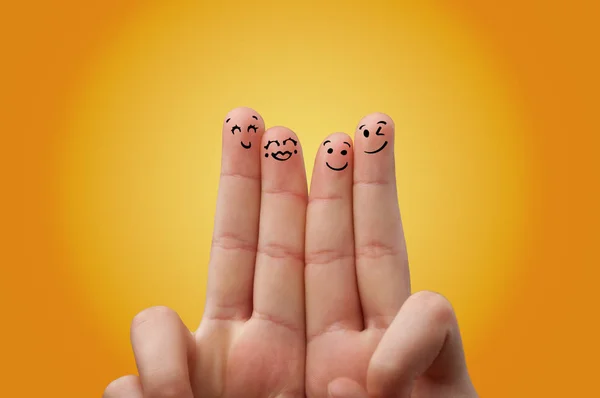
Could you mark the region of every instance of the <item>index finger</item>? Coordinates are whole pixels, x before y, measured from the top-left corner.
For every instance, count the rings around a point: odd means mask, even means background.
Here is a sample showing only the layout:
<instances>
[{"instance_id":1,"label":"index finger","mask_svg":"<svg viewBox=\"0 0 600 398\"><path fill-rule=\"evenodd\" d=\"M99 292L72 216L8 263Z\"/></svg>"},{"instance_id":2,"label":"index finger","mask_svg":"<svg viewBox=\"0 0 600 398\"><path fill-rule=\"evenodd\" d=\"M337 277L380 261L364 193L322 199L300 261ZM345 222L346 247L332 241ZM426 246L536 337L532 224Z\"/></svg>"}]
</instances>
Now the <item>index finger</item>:
<instances>
[{"instance_id":1,"label":"index finger","mask_svg":"<svg viewBox=\"0 0 600 398\"><path fill-rule=\"evenodd\" d=\"M261 141L265 126L262 117L251 108L236 108L227 115L223 123L222 140L222 162L209 270L206 305L204 319L235 320L244 320L250 317L252 310L252 300L254 272L258 235L261 193L261 165L260 161Z\"/></svg>"}]
</instances>

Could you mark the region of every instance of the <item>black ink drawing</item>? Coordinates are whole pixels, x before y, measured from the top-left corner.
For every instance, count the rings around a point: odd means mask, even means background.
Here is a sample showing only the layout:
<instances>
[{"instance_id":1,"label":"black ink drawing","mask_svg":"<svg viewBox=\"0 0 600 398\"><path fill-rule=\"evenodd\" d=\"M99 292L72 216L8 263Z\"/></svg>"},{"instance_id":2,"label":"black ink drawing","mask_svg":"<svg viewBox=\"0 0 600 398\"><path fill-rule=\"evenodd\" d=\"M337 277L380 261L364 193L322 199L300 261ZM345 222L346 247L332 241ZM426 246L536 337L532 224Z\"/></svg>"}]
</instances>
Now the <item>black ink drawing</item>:
<instances>
[{"instance_id":1,"label":"black ink drawing","mask_svg":"<svg viewBox=\"0 0 600 398\"><path fill-rule=\"evenodd\" d=\"M258 129L256 125L252 124L249 124L246 129L247 133L251 133L252 131L255 135L256 134ZM236 131L240 133L242 132L242 127L241 127L237 124L235 124L235 125L231 127L231 132L234 136L236 132ZM246 149L250 149L252 145L253 144L249 141L247 144L241 139L240 143L242 147ZM252 118L258 121L258 117L253 115ZM231 118L227 118L226 122L228 124L231 119Z\"/></svg>"},{"instance_id":2,"label":"black ink drawing","mask_svg":"<svg viewBox=\"0 0 600 398\"><path fill-rule=\"evenodd\" d=\"M297 141L290 137L282 141L281 143L277 140L270 140L264 148L268 151L271 145L276 145L277 149L281 149L283 150L272 151L270 154L272 158L278 161L285 161L291 158L293 154L297 154ZM289 149L293 148L293 152L288 149L288 143L292 143L293 147ZM265 152L265 157L269 158L269 152Z\"/></svg>"},{"instance_id":3,"label":"black ink drawing","mask_svg":"<svg viewBox=\"0 0 600 398\"><path fill-rule=\"evenodd\" d=\"M377 128L378 127L375 133L376 136L384 136L385 134L381 132L382 128L382 125L388 124L384 121L380 121L376 123L378 124ZM370 154L374 154L380 152L387 146L388 142L387 139L378 149L371 151L364 151L364 153ZM370 131L365 128L363 131L363 134L365 138L369 138L370 134ZM358 130L362 130L365 125L361 125Z\"/></svg>"},{"instance_id":4,"label":"black ink drawing","mask_svg":"<svg viewBox=\"0 0 600 398\"><path fill-rule=\"evenodd\" d=\"M340 167L335 167L331 165L327 160L326 162L326 166L332 170L337 171L341 171L347 168L348 164L347 160L344 165ZM346 149L344 149L340 151L341 156L346 156L348 152ZM330 147L330 148L326 149L328 154L333 154L334 150L334 149ZM326 140L323 144L323 146L327 146L325 145L332 142L330 140ZM344 141L343 143L346 145L350 148L351 146L349 143Z\"/></svg>"}]
</instances>

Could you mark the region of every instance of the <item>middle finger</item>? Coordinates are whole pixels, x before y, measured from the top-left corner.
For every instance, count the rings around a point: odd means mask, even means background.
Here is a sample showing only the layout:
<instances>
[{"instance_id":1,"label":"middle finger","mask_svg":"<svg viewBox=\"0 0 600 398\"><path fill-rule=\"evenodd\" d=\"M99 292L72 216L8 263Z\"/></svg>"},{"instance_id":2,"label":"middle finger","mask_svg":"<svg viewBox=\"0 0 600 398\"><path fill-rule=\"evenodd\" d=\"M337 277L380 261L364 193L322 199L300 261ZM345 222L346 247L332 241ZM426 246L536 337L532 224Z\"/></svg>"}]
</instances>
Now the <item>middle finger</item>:
<instances>
[{"instance_id":1,"label":"middle finger","mask_svg":"<svg viewBox=\"0 0 600 398\"><path fill-rule=\"evenodd\" d=\"M297 135L285 127L273 127L265 132L262 142L262 174L261 203L258 248L254 285L254 309L253 318L265 320L298 332L304 334L304 239L307 193L306 176L301 147Z\"/></svg>"}]
</instances>

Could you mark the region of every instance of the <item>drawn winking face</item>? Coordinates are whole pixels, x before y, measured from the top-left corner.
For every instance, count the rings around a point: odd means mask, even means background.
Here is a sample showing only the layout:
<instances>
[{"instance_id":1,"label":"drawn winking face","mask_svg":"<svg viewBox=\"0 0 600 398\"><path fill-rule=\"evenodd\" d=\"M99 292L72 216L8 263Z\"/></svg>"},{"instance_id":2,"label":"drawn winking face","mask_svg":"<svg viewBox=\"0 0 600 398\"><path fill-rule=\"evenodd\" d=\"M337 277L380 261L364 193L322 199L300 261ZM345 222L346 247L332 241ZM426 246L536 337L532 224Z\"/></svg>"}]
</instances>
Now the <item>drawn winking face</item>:
<instances>
[{"instance_id":1,"label":"drawn winking face","mask_svg":"<svg viewBox=\"0 0 600 398\"><path fill-rule=\"evenodd\" d=\"M293 154L297 154L297 141L290 137L285 139L281 143L277 140L269 140L263 148L268 151L271 146L272 150L270 154L272 158L278 161L285 161L291 158ZM265 157L269 158L269 153L265 152Z\"/></svg>"},{"instance_id":2,"label":"drawn winking face","mask_svg":"<svg viewBox=\"0 0 600 398\"><path fill-rule=\"evenodd\" d=\"M368 139L369 137L386 136L382 130L387 124L387 122L383 120L379 120L376 125L374 135L370 129L364 124L358 127L360 131L362 131L363 136ZM365 150L364 153L369 154L374 154L379 152L383 150L387 145L388 141L384 139L384 142L377 147L373 150L369 151ZM376 141L382 142L376 139L371 141Z\"/></svg>"},{"instance_id":3,"label":"drawn winking face","mask_svg":"<svg viewBox=\"0 0 600 398\"><path fill-rule=\"evenodd\" d=\"M231 121L232 126L230 128L231 133L234 135L242 133L247 133L254 135L256 135L258 131L258 125L250 123L251 124L246 125L243 123L237 123L231 120L231 117L226 120L226 124L229 124ZM250 149L252 145L251 138L252 140L252 136L246 137L242 134L240 144L245 149ZM258 122L259 118L255 115L250 116Z\"/></svg>"}]
</instances>

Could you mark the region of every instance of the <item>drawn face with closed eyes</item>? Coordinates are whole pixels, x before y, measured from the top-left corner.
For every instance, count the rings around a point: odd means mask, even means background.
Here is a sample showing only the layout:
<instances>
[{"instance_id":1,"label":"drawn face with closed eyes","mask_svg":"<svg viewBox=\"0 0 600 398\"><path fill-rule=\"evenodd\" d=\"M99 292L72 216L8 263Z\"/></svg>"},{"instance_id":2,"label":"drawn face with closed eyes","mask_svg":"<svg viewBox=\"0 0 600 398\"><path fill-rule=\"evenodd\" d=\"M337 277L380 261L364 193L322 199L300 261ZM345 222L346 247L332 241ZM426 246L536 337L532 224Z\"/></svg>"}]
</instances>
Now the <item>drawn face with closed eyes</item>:
<instances>
[{"instance_id":1,"label":"drawn face with closed eyes","mask_svg":"<svg viewBox=\"0 0 600 398\"><path fill-rule=\"evenodd\" d=\"M275 160L280 161L285 161L291 158L293 154L297 154L297 150L296 147L298 142L290 137L281 141L275 140L269 140L264 147L267 152L265 153L265 157L269 158L269 154ZM268 152L271 147L271 153Z\"/></svg>"},{"instance_id":2,"label":"drawn face with closed eyes","mask_svg":"<svg viewBox=\"0 0 600 398\"><path fill-rule=\"evenodd\" d=\"M242 136L240 138L240 143L242 147L246 149L251 149L252 143L248 136L246 139L246 143L242 134L243 130L242 131L243 127L246 133L252 133L256 134L258 129L255 124L249 124L245 126L241 123L232 123L231 129L231 133L235 135L237 133ZM226 121L227 124L232 120L229 117ZM253 115L252 117L256 120L258 120L257 116Z\"/></svg>"},{"instance_id":3,"label":"drawn face with closed eyes","mask_svg":"<svg viewBox=\"0 0 600 398\"><path fill-rule=\"evenodd\" d=\"M248 150L252 148L252 144L255 139L264 129L264 124L262 120L255 111L249 108L238 108L230 113L225 121L224 133L230 133L235 137L239 138L241 147Z\"/></svg>"}]
</instances>

